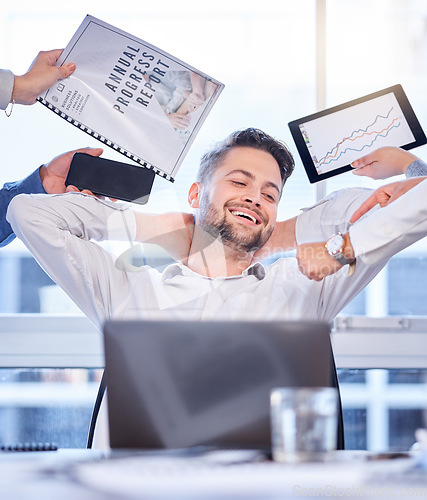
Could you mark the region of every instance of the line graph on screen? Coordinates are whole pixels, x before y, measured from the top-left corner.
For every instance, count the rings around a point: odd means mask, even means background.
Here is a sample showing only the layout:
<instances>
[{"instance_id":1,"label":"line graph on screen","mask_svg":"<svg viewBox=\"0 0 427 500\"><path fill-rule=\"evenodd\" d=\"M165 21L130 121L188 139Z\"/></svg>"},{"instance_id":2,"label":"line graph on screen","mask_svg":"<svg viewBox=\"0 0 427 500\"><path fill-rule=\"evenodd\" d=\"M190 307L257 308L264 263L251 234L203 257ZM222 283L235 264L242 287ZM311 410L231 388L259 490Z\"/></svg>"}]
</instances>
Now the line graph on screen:
<instances>
[{"instance_id":1,"label":"line graph on screen","mask_svg":"<svg viewBox=\"0 0 427 500\"><path fill-rule=\"evenodd\" d=\"M358 98L319 110L312 114L289 122L288 125L304 168L311 183L322 181L338 175L353 171L354 162L382 147L394 147L410 149L427 144L427 138L401 85L397 84Z\"/></svg>"},{"instance_id":2,"label":"line graph on screen","mask_svg":"<svg viewBox=\"0 0 427 500\"><path fill-rule=\"evenodd\" d=\"M372 129L381 119L388 120L393 110L393 106L385 116L381 115L377 115L374 121L365 128L353 131L351 135L347 137L345 137L321 158L318 159L319 166L330 164L337 161L349 151L361 152L366 148L371 147L378 139L387 137L391 130L400 126L400 122L398 117L394 117L389 123L380 130L381 127L376 127Z\"/></svg>"},{"instance_id":3,"label":"line graph on screen","mask_svg":"<svg viewBox=\"0 0 427 500\"><path fill-rule=\"evenodd\" d=\"M305 143L318 173L324 173L349 164L373 150L385 146L399 146L413 140L412 134L398 102L392 93L372 100L347 108L317 119L300 124L300 129L304 137Z\"/></svg>"}]
</instances>

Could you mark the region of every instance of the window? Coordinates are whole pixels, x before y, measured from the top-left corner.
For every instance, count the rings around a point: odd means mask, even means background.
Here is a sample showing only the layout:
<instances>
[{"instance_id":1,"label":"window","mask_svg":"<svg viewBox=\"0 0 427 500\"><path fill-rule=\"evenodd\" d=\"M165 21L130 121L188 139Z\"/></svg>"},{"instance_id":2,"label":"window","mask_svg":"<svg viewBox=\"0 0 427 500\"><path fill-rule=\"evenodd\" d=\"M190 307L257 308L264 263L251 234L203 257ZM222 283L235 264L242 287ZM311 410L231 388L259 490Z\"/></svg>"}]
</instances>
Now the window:
<instances>
[{"instance_id":1,"label":"window","mask_svg":"<svg viewBox=\"0 0 427 500\"><path fill-rule=\"evenodd\" d=\"M340 387L342 398L346 449L366 449L375 451L392 450L408 450L415 442L415 429L426 427L427 423L425 416L427 401L426 370L414 370L358 370L348 369L338 371Z\"/></svg>"},{"instance_id":2,"label":"window","mask_svg":"<svg viewBox=\"0 0 427 500\"><path fill-rule=\"evenodd\" d=\"M102 373L101 369L0 369L0 443L7 445L22 443L50 443L62 448L85 448L92 411Z\"/></svg>"},{"instance_id":3,"label":"window","mask_svg":"<svg viewBox=\"0 0 427 500\"><path fill-rule=\"evenodd\" d=\"M91 14L134 34L165 50L225 83L226 87L201 130L183 164L174 184L158 178L149 202L144 209L154 212L175 210L188 211L187 193L196 173L201 155L216 141L237 129L256 126L285 141L296 155L286 123L293 117L310 113L315 105L315 1L307 1L302 4L269 0L260 8L259 3L240 0L231 3L224 0L213 3L191 1L184 6L168 0L157 5L131 1L126 4L126 10L118 14L116 8L105 7L105 2L91 2ZM99 147L100 143L60 119L39 104L29 107L14 106L12 118L0 120L0 131L3 141L8 147L3 149L0 183L21 178L60 153L87 145ZM24 73L38 50L65 46L86 14L87 5L79 3L71 5L47 1L36 9L29 3L8 6L2 13L4 43L1 55L2 67L9 67L17 74ZM67 299L38 268L20 242L16 241L0 251L0 273L9 278L0 280L0 313L69 312L74 309ZM308 185L303 170L299 167L288 183L281 209L280 218L292 216L302 207L312 204L315 198L314 190ZM124 158L106 146L104 155L109 158ZM299 26L304 26L304 38L299 38ZM290 50L297 38L299 51ZM28 49L29 38L32 49Z\"/></svg>"},{"instance_id":4,"label":"window","mask_svg":"<svg viewBox=\"0 0 427 500\"><path fill-rule=\"evenodd\" d=\"M207 3L190 0L184 5L168 0L155 4L130 0L123 9L97 1L91 3L91 14L145 39L222 81L226 86L185 160L174 185L159 179L146 210L187 210L186 193L195 174L200 156L212 143L236 129L256 126L285 141L296 157L296 171L285 187L279 218L291 216L315 201L317 194L351 186L377 187L379 183L347 174L332 179L320 186L309 185L288 131L287 122L312 113L319 102L316 88L316 53L326 55L325 106L332 106L397 83L402 84L424 128L427 121L425 94L427 79L427 4L421 0L309 0L303 2L266 0L262 3L242 0ZM414 428L423 422L424 371L369 370L345 366L339 373L343 396L347 446L353 448L406 447L411 445ZM26 108L15 106L11 119L1 118L0 127L3 143L0 184L23 177L44 162L65 151L88 145L98 147L99 143L63 121L41 105ZM78 0L71 5L45 0L37 5L26 0L3 7L0 19L3 42L0 46L1 66L10 68L17 74L23 74L38 50L64 46L86 14L87 4ZM408 315L426 315L426 243L422 241L395 257L384 271L342 312L346 315L385 317ZM0 325L13 314L45 313L80 315L79 311L38 266L18 240L0 251L0 315ZM45 377L80 378L81 372L46 375L46 371L8 370L1 376L0 395L20 386L21 403L11 398L0 408L0 419L29 421L28 411L36 425L30 433L10 427L0 440L53 440L52 434L44 434L34 417L39 410L46 419L49 410L35 409L62 405L34 399L39 390L36 386L50 387ZM70 405L64 403L68 421L87 420L98 373L86 372L81 402L75 403L81 417L70 413ZM326 45L316 47L316 16L326 6ZM76 429L76 442L64 434L58 441L61 446L80 446L86 433ZM371 429L380 419L384 430L379 441L374 440ZM63 409L50 411L53 429L60 424ZM427 160L427 150L424 146L414 153ZM411 402L405 402L402 393L414 395ZM105 155L113 159L116 153L106 148ZM35 383L21 379L30 376L40 379ZM390 396L388 402L376 398L378 394ZM404 382L396 383L397 377L410 377Z\"/></svg>"}]
</instances>

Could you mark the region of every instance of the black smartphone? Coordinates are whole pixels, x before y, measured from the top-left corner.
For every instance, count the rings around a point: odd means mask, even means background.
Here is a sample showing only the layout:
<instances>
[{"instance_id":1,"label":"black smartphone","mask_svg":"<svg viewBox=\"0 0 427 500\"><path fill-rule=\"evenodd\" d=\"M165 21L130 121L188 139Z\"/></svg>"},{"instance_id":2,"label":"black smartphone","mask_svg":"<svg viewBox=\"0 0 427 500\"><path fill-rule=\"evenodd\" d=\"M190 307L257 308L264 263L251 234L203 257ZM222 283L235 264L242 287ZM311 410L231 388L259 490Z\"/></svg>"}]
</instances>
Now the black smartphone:
<instances>
[{"instance_id":1,"label":"black smartphone","mask_svg":"<svg viewBox=\"0 0 427 500\"><path fill-rule=\"evenodd\" d=\"M95 194L140 204L146 204L149 198L152 188L154 180L155 172L151 169L94 156L83 153L75 153L72 160L65 184L66 186L71 185L76 186L79 190L87 189Z\"/></svg>"}]
</instances>

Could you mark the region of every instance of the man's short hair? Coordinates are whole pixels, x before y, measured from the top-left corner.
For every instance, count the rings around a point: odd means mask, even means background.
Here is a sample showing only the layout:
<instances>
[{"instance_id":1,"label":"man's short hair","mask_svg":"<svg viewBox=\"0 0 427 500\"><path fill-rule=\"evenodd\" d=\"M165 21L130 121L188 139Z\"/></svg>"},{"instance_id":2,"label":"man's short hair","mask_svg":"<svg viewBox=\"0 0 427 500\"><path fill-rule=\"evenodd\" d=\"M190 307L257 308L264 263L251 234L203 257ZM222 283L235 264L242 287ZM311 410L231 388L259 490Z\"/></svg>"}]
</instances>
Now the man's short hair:
<instances>
[{"instance_id":1,"label":"man's short hair","mask_svg":"<svg viewBox=\"0 0 427 500\"><path fill-rule=\"evenodd\" d=\"M237 131L231 134L224 140L216 145L204 155L201 159L199 170L197 176L197 181L202 183L208 183L215 170L219 167L227 153L233 148L238 147L249 147L270 153L278 163L280 171L283 186L288 177L292 174L295 165L294 160L286 145L260 130L255 128L248 128L248 129Z\"/></svg>"}]
</instances>

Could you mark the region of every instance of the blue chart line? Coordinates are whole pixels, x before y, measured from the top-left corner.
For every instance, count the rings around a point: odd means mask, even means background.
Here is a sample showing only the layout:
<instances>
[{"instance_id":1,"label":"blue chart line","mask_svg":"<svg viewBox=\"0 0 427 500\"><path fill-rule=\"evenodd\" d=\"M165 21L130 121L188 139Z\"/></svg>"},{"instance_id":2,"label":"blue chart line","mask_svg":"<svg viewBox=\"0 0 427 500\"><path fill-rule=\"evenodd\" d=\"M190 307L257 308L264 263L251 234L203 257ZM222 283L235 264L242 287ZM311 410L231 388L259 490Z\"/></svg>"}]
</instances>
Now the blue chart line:
<instances>
[{"instance_id":1,"label":"blue chart line","mask_svg":"<svg viewBox=\"0 0 427 500\"><path fill-rule=\"evenodd\" d=\"M384 119L388 119L393 110L393 106L386 115L377 115L374 121L365 128L361 128L352 132L350 136L344 138L338 143L320 159L318 161L318 165L326 165L334 161L336 161L343 155L349 151L354 151L359 152L366 148L371 146L380 137L385 138L393 128L397 128L401 123L395 124L394 123L397 119L396 117L389 125L379 132L371 131L373 132L367 132L371 127L375 125L380 118ZM341 145L346 141L353 141L371 133L375 133L377 134L370 144L366 144L359 149L348 147L338 154L338 151ZM329 155L332 158L328 159Z\"/></svg>"},{"instance_id":2,"label":"blue chart line","mask_svg":"<svg viewBox=\"0 0 427 500\"><path fill-rule=\"evenodd\" d=\"M343 151L335 158L332 159L328 161L325 161L321 164L326 165L334 161L336 161L343 155L349 151L361 152L362 151L366 148L367 148L371 147L376 140L380 137L384 138L388 135L391 130L400 126L400 122L396 125L394 125L390 127L384 135L380 134L379 134L374 138L370 144L365 144L362 148L358 149L354 148L347 148Z\"/></svg>"}]
</instances>

